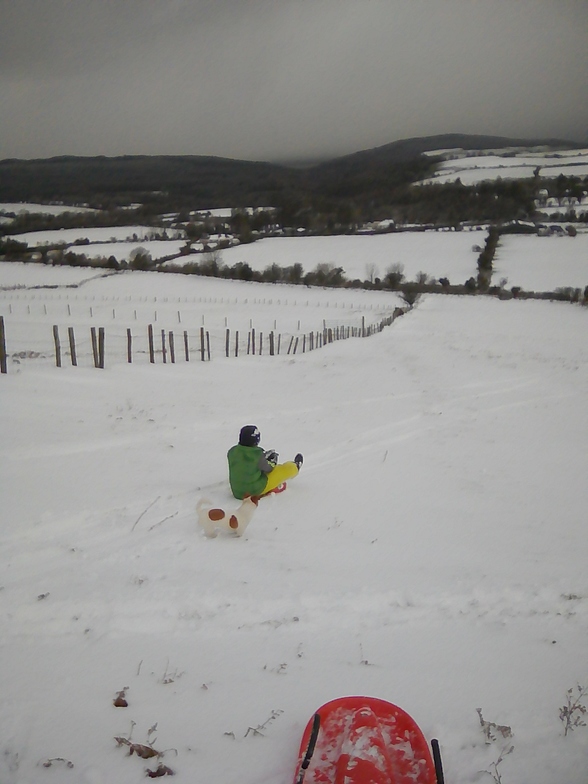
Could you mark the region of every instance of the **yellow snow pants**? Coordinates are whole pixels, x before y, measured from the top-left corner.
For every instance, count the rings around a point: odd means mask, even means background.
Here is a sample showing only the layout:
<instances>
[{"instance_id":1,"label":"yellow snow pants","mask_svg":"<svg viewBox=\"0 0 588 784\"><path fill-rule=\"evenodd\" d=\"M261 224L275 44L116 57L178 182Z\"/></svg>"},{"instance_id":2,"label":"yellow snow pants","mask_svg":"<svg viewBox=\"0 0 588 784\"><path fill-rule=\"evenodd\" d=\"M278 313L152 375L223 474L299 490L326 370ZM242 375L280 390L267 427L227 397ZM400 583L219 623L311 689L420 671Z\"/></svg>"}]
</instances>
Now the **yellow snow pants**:
<instances>
[{"instance_id":1,"label":"yellow snow pants","mask_svg":"<svg viewBox=\"0 0 588 784\"><path fill-rule=\"evenodd\" d=\"M267 475L268 479L266 486L263 492L267 493L274 489L287 480L295 477L299 472L297 465L292 461L288 461L284 463L276 465L274 469Z\"/></svg>"}]
</instances>

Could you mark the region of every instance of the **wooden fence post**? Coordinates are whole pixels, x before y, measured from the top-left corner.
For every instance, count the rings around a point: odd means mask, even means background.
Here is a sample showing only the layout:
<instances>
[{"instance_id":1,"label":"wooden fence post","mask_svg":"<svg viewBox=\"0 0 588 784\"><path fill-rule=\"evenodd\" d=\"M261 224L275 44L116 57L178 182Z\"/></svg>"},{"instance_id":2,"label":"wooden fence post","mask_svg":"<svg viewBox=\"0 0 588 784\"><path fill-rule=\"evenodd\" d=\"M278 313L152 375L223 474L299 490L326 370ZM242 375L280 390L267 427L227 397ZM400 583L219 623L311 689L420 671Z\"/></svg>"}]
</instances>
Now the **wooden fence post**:
<instances>
[{"instance_id":1,"label":"wooden fence post","mask_svg":"<svg viewBox=\"0 0 588 784\"><path fill-rule=\"evenodd\" d=\"M184 339L185 359L187 363L189 360L189 351L188 334L186 330L184 332Z\"/></svg>"},{"instance_id":2,"label":"wooden fence post","mask_svg":"<svg viewBox=\"0 0 588 784\"><path fill-rule=\"evenodd\" d=\"M98 346L97 338L96 329L95 327L91 327L91 338L93 357L94 363L94 367L97 368L99 367Z\"/></svg>"},{"instance_id":3,"label":"wooden fence post","mask_svg":"<svg viewBox=\"0 0 588 784\"><path fill-rule=\"evenodd\" d=\"M226 332L225 351L227 359L229 356L230 336L230 331L227 327Z\"/></svg>"},{"instance_id":4,"label":"wooden fence post","mask_svg":"<svg viewBox=\"0 0 588 784\"><path fill-rule=\"evenodd\" d=\"M129 364L132 363L132 336L131 329L127 327L127 359Z\"/></svg>"},{"instance_id":5,"label":"wooden fence post","mask_svg":"<svg viewBox=\"0 0 588 784\"><path fill-rule=\"evenodd\" d=\"M74 329L73 327L68 327L68 333L70 349L71 362L72 366L77 366L77 360L75 340Z\"/></svg>"},{"instance_id":6,"label":"wooden fence post","mask_svg":"<svg viewBox=\"0 0 588 784\"><path fill-rule=\"evenodd\" d=\"M165 335L165 331L163 328L161 331L162 354L162 359L164 364L167 363L166 339Z\"/></svg>"},{"instance_id":7,"label":"wooden fence post","mask_svg":"<svg viewBox=\"0 0 588 784\"><path fill-rule=\"evenodd\" d=\"M169 331L169 335L168 335L170 355L171 363L175 363L175 348L174 335L173 331Z\"/></svg>"},{"instance_id":8,"label":"wooden fence post","mask_svg":"<svg viewBox=\"0 0 588 784\"><path fill-rule=\"evenodd\" d=\"M207 356L209 362L211 358L210 345L210 336L208 330L206 333L207 354Z\"/></svg>"},{"instance_id":9,"label":"wooden fence post","mask_svg":"<svg viewBox=\"0 0 588 784\"><path fill-rule=\"evenodd\" d=\"M255 328L252 328L251 333L252 331L252 353L254 356L256 352L256 348L255 343L256 343L255 338Z\"/></svg>"},{"instance_id":10,"label":"wooden fence post","mask_svg":"<svg viewBox=\"0 0 588 784\"><path fill-rule=\"evenodd\" d=\"M289 355L291 351L294 340L294 336L291 336L291 339L288 347L287 354Z\"/></svg>"},{"instance_id":11,"label":"wooden fence post","mask_svg":"<svg viewBox=\"0 0 588 784\"><path fill-rule=\"evenodd\" d=\"M201 327L200 330L201 357L201 361L205 361L205 332L204 327Z\"/></svg>"},{"instance_id":12,"label":"wooden fence post","mask_svg":"<svg viewBox=\"0 0 588 784\"><path fill-rule=\"evenodd\" d=\"M269 346L270 356L274 356L274 333L275 332L271 331L269 337Z\"/></svg>"},{"instance_id":13,"label":"wooden fence post","mask_svg":"<svg viewBox=\"0 0 588 784\"><path fill-rule=\"evenodd\" d=\"M61 367L61 350L58 326L54 324L53 329L53 335L55 347L56 365L57 367Z\"/></svg>"},{"instance_id":14,"label":"wooden fence post","mask_svg":"<svg viewBox=\"0 0 588 784\"><path fill-rule=\"evenodd\" d=\"M98 345L99 363L99 367L104 370L105 366L105 331L104 327L100 327L98 334Z\"/></svg>"},{"instance_id":15,"label":"wooden fence post","mask_svg":"<svg viewBox=\"0 0 588 784\"><path fill-rule=\"evenodd\" d=\"M5 374L7 373L7 361L6 344L5 331L4 318L0 315L0 373Z\"/></svg>"},{"instance_id":16,"label":"wooden fence post","mask_svg":"<svg viewBox=\"0 0 588 784\"><path fill-rule=\"evenodd\" d=\"M153 325L149 323L148 328L148 339L149 345L150 363L154 364L155 362L154 342L153 331Z\"/></svg>"},{"instance_id":17,"label":"wooden fence post","mask_svg":"<svg viewBox=\"0 0 588 784\"><path fill-rule=\"evenodd\" d=\"M235 342L235 357L238 357L239 341L239 333L240 332L236 331Z\"/></svg>"}]
</instances>

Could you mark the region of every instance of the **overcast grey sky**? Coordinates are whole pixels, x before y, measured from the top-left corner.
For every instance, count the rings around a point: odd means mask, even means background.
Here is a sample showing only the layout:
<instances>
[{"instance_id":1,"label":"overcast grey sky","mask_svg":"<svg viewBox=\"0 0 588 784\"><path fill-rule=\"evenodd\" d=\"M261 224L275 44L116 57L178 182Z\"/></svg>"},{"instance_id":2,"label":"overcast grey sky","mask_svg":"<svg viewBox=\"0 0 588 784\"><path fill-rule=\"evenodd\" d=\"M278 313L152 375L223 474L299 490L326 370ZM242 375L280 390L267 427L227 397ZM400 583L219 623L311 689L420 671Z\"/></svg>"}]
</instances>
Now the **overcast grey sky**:
<instances>
[{"instance_id":1,"label":"overcast grey sky","mask_svg":"<svg viewBox=\"0 0 588 784\"><path fill-rule=\"evenodd\" d=\"M0 0L0 158L64 155L191 154L262 160L332 157L410 137L452 132L532 137L554 136L588 142L588 0Z\"/></svg>"}]
</instances>

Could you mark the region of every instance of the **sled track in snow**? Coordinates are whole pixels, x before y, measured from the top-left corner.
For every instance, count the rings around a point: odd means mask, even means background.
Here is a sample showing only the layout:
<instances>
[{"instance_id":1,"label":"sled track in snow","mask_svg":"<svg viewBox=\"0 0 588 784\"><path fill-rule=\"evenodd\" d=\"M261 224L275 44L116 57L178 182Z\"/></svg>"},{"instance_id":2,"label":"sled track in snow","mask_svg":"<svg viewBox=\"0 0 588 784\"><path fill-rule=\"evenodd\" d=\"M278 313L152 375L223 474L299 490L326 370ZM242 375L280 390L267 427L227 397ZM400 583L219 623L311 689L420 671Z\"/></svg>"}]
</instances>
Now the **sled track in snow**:
<instances>
[{"instance_id":1,"label":"sled track in snow","mask_svg":"<svg viewBox=\"0 0 588 784\"><path fill-rule=\"evenodd\" d=\"M101 636L105 634L168 634L197 631L205 635L223 634L230 627L237 632L264 628L289 630L301 636L306 630L324 626L354 635L363 632L375 632L409 626L434 627L450 620L469 625L482 621L505 626L511 623L550 619L554 622L585 626L588 616L588 596L559 593L552 589L523 590L515 587L497 591L431 595L404 594L391 592L376 594L368 592L343 595L301 596L296 603L283 598L253 604L248 600L207 596L189 601L184 598L177 602L148 601L141 611L138 593L150 579L146 578L129 585L125 595L121 595L115 605L107 602L85 602L83 615L75 599L58 601L48 597L44 602L38 599L19 609L18 615L4 615L2 622L6 638L34 635L61 636Z\"/></svg>"}]
</instances>

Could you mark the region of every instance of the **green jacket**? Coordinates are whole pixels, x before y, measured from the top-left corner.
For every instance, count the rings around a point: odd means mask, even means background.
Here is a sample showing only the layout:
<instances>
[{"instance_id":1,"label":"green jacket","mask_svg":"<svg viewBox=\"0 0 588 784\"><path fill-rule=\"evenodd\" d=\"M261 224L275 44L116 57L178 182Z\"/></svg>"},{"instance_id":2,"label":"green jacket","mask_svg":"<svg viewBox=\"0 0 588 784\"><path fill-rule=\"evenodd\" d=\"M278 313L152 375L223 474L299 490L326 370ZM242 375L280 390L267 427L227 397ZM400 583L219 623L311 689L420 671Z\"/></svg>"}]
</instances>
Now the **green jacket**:
<instances>
[{"instance_id":1,"label":"green jacket","mask_svg":"<svg viewBox=\"0 0 588 784\"><path fill-rule=\"evenodd\" d=\"M240 500L246 495L258 495L262 494L267 484L267 473L274 467L267 461L263 449L258 446L245 446L238 444L230 449L227 454L229 469L229 480L233 495Z\"/></svg>"}]
</instances>

